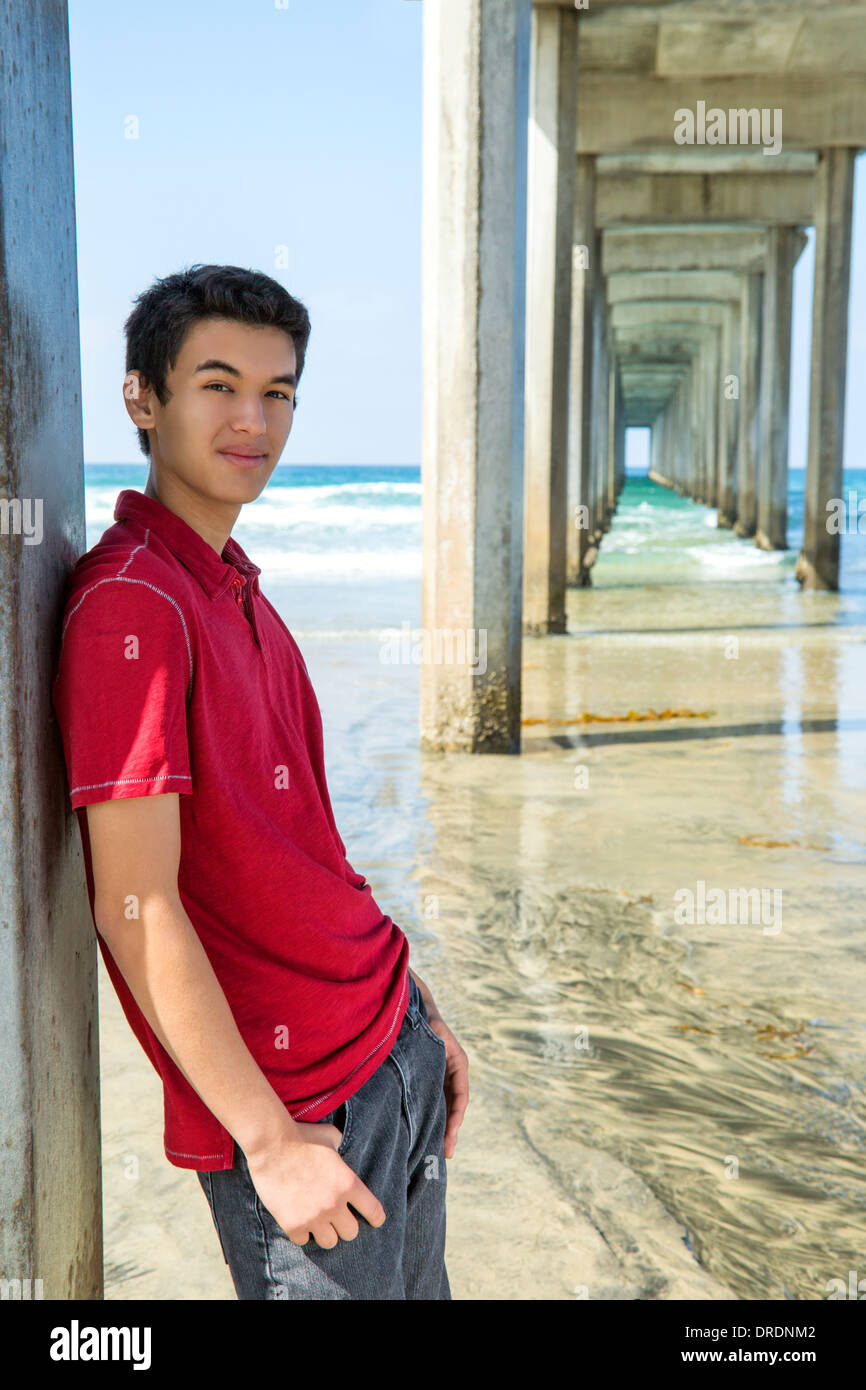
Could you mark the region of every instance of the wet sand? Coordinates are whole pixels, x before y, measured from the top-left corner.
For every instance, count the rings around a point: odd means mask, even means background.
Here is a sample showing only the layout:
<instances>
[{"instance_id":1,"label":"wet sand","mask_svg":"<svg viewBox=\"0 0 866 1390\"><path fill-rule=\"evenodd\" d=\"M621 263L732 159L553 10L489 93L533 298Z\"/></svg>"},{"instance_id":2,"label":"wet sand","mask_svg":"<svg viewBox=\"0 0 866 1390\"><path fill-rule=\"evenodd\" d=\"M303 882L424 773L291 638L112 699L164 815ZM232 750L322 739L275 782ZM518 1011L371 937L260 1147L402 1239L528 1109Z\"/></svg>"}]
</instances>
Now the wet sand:
<instances>
[{"instance_id":1,"label":"wet sand","mask_svg":"<svg viewBox=\"0 0 866 1390\"><path fill-rule=\"evenodd\" d=\"M866 743L859 701L866 674L866 631L854 623L838 626L839 596L802 596L777 585L749 591L705 584L570 592L568 636L524 640L524 715L526 724L524 757L453 758L417 751L417 667L382 665L375 640L297 636L322 704L331 799L351 860L410 939L414 964L470 1057L472 1101L450 1164L447 1261L454 1299L822 1299L828 1279L866 1268L866 1019L862 909L866 861L862 817ZM235 1298L196 1175L172 1168L163 1157L161 1091L100 966L107 1299ZM711 888L781 891L781 929L770 935L759 923L677 922L676 895L701 880ZM707 716L608 722L609 717L671 709ZM126 1156L138 1156L139 1177L125 1177ZM586 712L606 719L569 724Z\"/></svg>"}]
</instances>

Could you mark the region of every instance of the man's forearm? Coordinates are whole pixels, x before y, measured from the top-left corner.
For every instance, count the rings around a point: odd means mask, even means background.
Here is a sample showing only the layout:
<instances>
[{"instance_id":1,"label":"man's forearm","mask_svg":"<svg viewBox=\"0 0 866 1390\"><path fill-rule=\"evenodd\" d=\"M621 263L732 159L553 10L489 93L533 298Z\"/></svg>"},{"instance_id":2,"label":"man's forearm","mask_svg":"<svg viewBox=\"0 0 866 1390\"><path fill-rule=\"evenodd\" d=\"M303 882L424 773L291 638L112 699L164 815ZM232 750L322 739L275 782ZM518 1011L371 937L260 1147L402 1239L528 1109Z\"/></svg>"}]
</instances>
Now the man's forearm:
<instances>
[{"instance_id":1,"label":"man's forearm","mask_svg":"<svg viewBox=\"0 0 866 1390\"><path fill-rule=\"evenodd\" d=\"M428 1020L441 1017L429 989L413 970L409 969L409 973L416 982L424 1000L428 1016Z\"/></svg>"},{"instance_id":2,"label":"man's forearm","mask_svg":"<svg viewBox=\"0 0 866 1390\"><path fill-rule=\"evenodd\" d=\"M249 1050L238 1029L227 1000L192 924L179 901L148 904L137 921L98 922L100 931L141 1010L163 1047L214 1115L249 1156L280 1142L296 1124Z\"/></svg>"}]
</instances>

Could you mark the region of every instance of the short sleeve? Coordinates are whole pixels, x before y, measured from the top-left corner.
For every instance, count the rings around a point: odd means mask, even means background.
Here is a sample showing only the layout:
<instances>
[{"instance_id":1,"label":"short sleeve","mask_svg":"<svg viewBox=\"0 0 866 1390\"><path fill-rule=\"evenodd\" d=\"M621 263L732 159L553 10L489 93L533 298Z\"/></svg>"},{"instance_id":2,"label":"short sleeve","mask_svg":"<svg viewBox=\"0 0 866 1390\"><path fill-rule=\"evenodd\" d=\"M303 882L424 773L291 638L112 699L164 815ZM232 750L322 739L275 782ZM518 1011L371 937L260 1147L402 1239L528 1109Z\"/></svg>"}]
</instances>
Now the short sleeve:
<instances>
[{"instance_id":1,"label":"short sleeve","mask_svg":"<svg viewBox=\"0 0 866 1390\"><path fill-rule=\"evenodd\" d=\"M187 699L193 675L192 648L184 614L175 600L147 582L119 577L99 580L71 595L66 606L52 698L62 735L72 809L100 801L170 792L192 793L187 715Z\"/></svg>"}]
</instances>

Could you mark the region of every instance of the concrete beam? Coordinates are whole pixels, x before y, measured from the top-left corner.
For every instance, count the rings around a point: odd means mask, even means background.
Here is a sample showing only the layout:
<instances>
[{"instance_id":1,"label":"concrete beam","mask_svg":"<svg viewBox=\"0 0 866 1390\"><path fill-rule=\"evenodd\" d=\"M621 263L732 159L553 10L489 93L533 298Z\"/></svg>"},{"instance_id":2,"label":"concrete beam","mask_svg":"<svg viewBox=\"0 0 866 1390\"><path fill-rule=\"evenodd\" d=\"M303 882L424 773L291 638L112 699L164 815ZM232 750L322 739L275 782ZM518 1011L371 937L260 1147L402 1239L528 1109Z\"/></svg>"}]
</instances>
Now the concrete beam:
<instances>
[{"instance_id":1,"label":"concrete beam","mask_svg":"<svg viewBox=\"0 0 866 1390\"><path fill-rule=\"evenodd\" d=\"M866 130L866 85L861 74L822 73L744 74L731 77L688 77L664 78L609 72L601 73L581 71L576 151L580 154L631 153L668 146L672 153L676 151L675 132L680 122L676 114L686 109L696 113L699 100L706 111L721 110L727 118L730 111L783 112L783 117L768 125L762 146L771 149L774 129L780 130L784 151L807 150L836 146L860 147ZM769 173L772 169L774 155L763 156ZM696 122L695 145L700 143L700 121ZM728 130L719 144L733 143ZM754 146L761 149L760 130Z\"/></svg>"},{"instance_id":2,"label":"concrete beam","mask_svg":"<svg viewBox=\"0 0 866 1390\"><path fill-rule=\"evenodd\" d=\"M597 207L598 226L606 228L644 223L709 223L739 220L769 225L807 223L812 221L814 205L814 173L778 173L765 160L759 173L606 174L598 180Z\"/></svg>"},{"instance_id":3,"label":"concrete beam","mask_svg":"<svg viewBox=\"0 0 866 1390\"><path fill-rule=\"evenodd\" d=\"M531 23L530 0L442 0L424 7L423 344L423 528L422 623L427 634L462 633L468 660L422 663L420 741L423 748L475 752L520 752L526 246L526 181ZM472 661L485 641L485 662Z\"/></svg>"},{"instance_id":4,"label":"concrete beam","mask_svg":"<svg viewBox=\"0 0 866 1390\"><path fill-rule=\"evenodd\" d=\"M609 275L607 281L608 303L612 304L639 301L656 301L696 299L703 301L738 301L742 292L742 273L722 270L688 270L684 271L623 272Z\"/></svg>"},{"instance_id":5,"label":"concrete beam","mask_svg":"<svg viewBox=\"0 0 866 1390\"><path fill-rule=\"evenodd\" d=\"M624 272L677 271L695 270L741 272L762 268L768 245L768 231L760 226L742 227L735 224L717 224L712 227L684 227L675 229L662 223L635 228L606 230L602 234L603 269L606 276Z\"/></svg>"}]
</instances>

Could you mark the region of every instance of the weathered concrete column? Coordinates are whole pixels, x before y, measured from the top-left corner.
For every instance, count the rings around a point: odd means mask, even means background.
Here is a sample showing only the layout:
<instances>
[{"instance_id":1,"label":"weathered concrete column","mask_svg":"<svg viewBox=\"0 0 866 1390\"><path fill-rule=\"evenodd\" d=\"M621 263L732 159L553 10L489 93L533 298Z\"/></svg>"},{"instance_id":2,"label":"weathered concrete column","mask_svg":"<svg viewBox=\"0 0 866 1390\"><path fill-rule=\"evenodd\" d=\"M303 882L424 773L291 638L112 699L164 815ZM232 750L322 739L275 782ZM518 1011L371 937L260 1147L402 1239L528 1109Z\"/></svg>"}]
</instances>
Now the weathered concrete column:
<instances>
[{"instance_id":1,"label":"weathered concrete column","mask_svg":"<svg viewBox=\"0 0 866 1390\"><path fill-rule=\"evenodd\" d=\"M761 335L763 292L763 274L759 272L746 272L743 277L740 317L740 394L738 420L738 460L737 513L734 529L737 534L744 537L754 536L757 524L757 500L756 483L759 440L761 360Z\"/></svg>"},{"instance_id":2,"label":"weathered concrete column","mask_svg":"<svg viewBox=\"0 0 866 1390\"><path fill-rule=\"evenodd\" d=\"M528 161L525 496L524 571L524 632L565 632L569 354L571 330L571 283L576 165L575 138L577 107L577 11L533 8Z\"/></svg>"},{"instance_id":3,"label":"weathered concrete column","mask_svg":"<svg viewBox=\"0 0 866 1390\"><path fill-rule=\"evenodd\" d=\"M570 380L568 434L568 503L567 584L584 587L590 584L590 571L597 555L591 536L594 501L592 494L591 433L593 362L594 285L600 258L600 246L595 227L595 158L579 157L576 164L575 211L572 256L572 315L569 376Z\"/></svg>"},{"instance_id":4,"label":"weathered concrete column","mask_svg":"<svg viewBox=\"0 0 866 1390\"><path fill-rule=\"evenodd\" d=\"M613 504L615 509L625 481L626 419L626 407L620 369L617 361L614 379L614 411L615 431Z\"/></svg>"},{"instance_id":5,"label":"weathered concrete column","mask_svg":"<svg viewBox=\"0 0 866 1390\"><path fill-rule=\"evenodd\" d=\"M706 346L706 368L704 404L705 451L703 463L703 502L712 508L718 506L718 479L719 425L722 395L721 376L721 327L710 331Z\"/></svg>"},{"instance_id":6,"label":"weathered concrete column","mask_svg":"<svg viewBox=\"0 0 866 1390\"><path fill-rule=\"evenodd\" d=\"M729 528L733 526L737 511L738 418L739 404L739 307L730 303L726 305L722 333L722 360L720 377L718 507L717 521L718 527Z\"/></svg>"},{"instance_id":7,"label":"weathered concrete column","mask_svg":"<svg viewBox=\"0 0 866 1390\"><path fill-rule=\"evenodd\" d=\"M649 475L651 479L668 486L671 480L665 470L665 410L661 409L658 413L651 427L650 442L650 462Z\"/></svg>"},{"instance_id":8,"label":"weathered concrete column","mask_svg":"<svg viewBox=\"0 0 866 1390\"><path fill-rule=\"evenodd\" d=\"M761 387L761 416L757 487L757 524L755 543L762 549L785 549L787 542L788 455L792 297L792 278L795 255L792 228L775 226L769 228L764 288Z\"/></svg>"},{"instance_id":9,"label":"weathered concrete column","mask_svg":"<svg viewBox=\"0 0 866 1390\"><path fill-rule=\"evenodd\" d=\"M691 452L689 474L688 495L699 504L703 501L703 483L704 477L703 466L706 443L705 412L706 371L704 347L700 347L695 355L690 376L690 430Z\"/></svg>"},{"instance_id":10,"label":"weathered concrete column","mask_svg":"<svg viewBox=\"0 0 866 1390\"><path fill-rule=\"evenodd\" d=\"M97 945L90 915L76 818L69 805L62 744L51 702L51 684L58 650L65 578L85 543L75 216L66 5L0 8L3 138L0 160L0 365L3 399L0 415L0 483L3 499L0 539L0 881L0 1114L0 1279L10 1281L10 1297L89 1300L102 1298L101 1150L97 1002Z\"/></svg>"},{"instance_id":11,"label":"weathered concrete column","mask_svg":"<svg viewBox=\"0 0 866 1390\"><path fill-rule=\"evenodd\" d=\"M683 496L684 487L683 478L683 413L684 380L676 387L664 414L666 421L664 425L664 451L667 455L666 461L675 490Z\"/></svg>"},{"instance_id":12,"label":"weathered concrete column","mask_svg":"<svg viewBox=\"0 0 866 1390\"><path fill-rule=\"evenodd\" d=\"M621 396L618 384L618 373L616 356L609 338L608 343L608 400L607 461L605 484L605 503L608 526L616 509L618 490L618 464L620 420L621 411L618 407Z\"/></svg>"},{"instance_id":13,"label":"weathered concrete column","mask_svg":"<svg viewBox=\"0 0 866 1390\"><path fill-rule=\"evenodd\" d=\"M683 380L677 393L676 418L676 447L678 462L678 490L681 496L687 497L691 496L693 458L694 458L691 424L691 398L693 387L693 365Z\"/></svg>"},{"instance_id":14,"label":"weathered concrete column","mask_svg":"<svg viewBox=\"0 0 866 1390\"><path fill-rule=\"evenodd\" d=\"M605 276L597 257L593 296L593 406L591 414L591 446L593 481L592 490L594 506L591 522L593 542L597 546L603 534L608 530L605 482L608 453L608 425L609 421L608 402L608 338Z\"/></svg>"},{"instance_id":15,"label":"weathered concrete column","mask_svg":"<svg viewBox=\"0 0 866 1390\"><path fill-rule=\"evenodd\" d=\"M520 710L524 428L523 423L526 257L526 178L531 20L530 0L426 0L424 7L423 354L423 537L422 624L435 653L437 637L444 658L421 664L420 742L427 749L520 752ZM448 651L442 634L459 638Z\"/></svg>"},{"instance_id":16,"label":"weathered concrete column","mask_svg":"<svg viewBox=\"0 0 866 1390\"><path fill-rule=\"evenodd\" d=\"M794 571L803 588L839 589L840 534L828 529L827 501L842 496L852 209L855 150L835 147L822 152L816 178L815 259L808 446L803 545Z\"/></svg>"}]
</instances>

